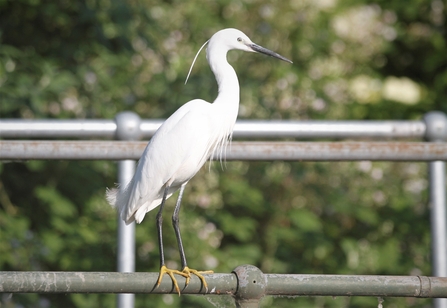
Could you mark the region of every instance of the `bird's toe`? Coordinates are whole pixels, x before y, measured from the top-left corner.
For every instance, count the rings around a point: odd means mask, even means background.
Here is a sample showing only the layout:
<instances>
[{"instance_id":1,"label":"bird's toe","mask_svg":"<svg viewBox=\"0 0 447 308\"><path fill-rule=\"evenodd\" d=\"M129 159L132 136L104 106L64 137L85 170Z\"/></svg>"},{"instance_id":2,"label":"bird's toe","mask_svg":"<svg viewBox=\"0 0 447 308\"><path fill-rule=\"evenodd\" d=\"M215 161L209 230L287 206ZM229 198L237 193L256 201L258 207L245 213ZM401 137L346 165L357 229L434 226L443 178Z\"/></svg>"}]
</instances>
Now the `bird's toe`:
<instances>
[{"instance_id":1,"label":"bird's toe","mask_svg":"<svg viewBox=\"0 0 447 308\"><path fill-rule=\"evenodd\" d=\"M208 290L208 286L205 277L204 278L203 274L210 274L214 273L212 270L200 271L193 269L188 268L190 267L186 267L181 271L184 273L188 276L185 283L187 285L189 284L191 275L192 274L196 276L200 279L205 290L206 293Z\"/></svg>"},{"instance_id":2,"label":"bird's toe","mask_svg":"<svg viewBox=\"0 0 447 308\"><path fill-rule=\"evenodd\" d=\"M184 277L188 280L190 278L190 274L186 273L182 271L175 270L167 268L166 266L162 266L160 269L159 276L157 282L157 288L161 283L162 279L165 274L169 275L174 285L174 287L176 291L179 295L179 297L181 293L178 284L177 280L174 275L175 273Z\"/></svg>"}]
</instances>

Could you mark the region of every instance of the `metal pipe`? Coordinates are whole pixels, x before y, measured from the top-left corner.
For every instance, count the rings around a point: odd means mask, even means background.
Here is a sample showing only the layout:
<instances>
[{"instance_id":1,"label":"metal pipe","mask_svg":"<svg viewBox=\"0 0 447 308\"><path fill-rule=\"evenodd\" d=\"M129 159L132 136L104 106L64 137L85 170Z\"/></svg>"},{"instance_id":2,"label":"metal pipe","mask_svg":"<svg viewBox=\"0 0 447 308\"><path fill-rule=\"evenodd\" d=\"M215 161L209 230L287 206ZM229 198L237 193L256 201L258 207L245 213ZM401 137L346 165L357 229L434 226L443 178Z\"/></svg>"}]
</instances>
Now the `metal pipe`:
<instances>
[{"instance_id":1,"label":"metal pipe","mask_svg":"<svg viewBox=\"0 0 447 308\"><path fill-rule=\"evenodd\" d=\"M0 119L0 138L74 138L113 137L116 130L116 123L112 120L71 120L49 119L43 120L35 119L31 120L17 119Z\"/></svg>"},{"instance_id":2,"label":"metal pipe","mask_svg":"<svg viewBox=\"0 0 447 308\"><path fill-rule=\"evenodd\" d=\"M120 218L118 212L117 224L118 222L117 231L118 235L117 240L117 272L135 272L135 223L131 223L130 225L126 225L124 221ZM119 183L123 185L127 184L131 179L135 171L135 161L131 160L118 161L118 173ZM134 308L135 295L133 294L117 294L117 308Z\"/></svg>"},{"instance_id":3,"label":"metal pipe","mask_svg":"<svg viewBox=\"0 0 447 308\"><path fill-rule=\"evenodd\" d=\"M280 138L284 137L301 138L378 138L422 138L425 132L425 123L421 121L284 121L238 120L235 126L234 137L253 138Z\"/></svg>"},{"instance_id":4,"label":"metal pipe","mask_svg":"<svg viewBox=\"0 0 447 308\"><path fill-rule=\"evenodd\" d=\"M247 160L251 161L260 160L335 161L352 161L365 160L388 161L422 161L447 160L447 143L411 142L233 142L222 154L222 160ZM139 159L147 143L143 142L105 141L32 141L2 140L0 144L0 160L39 160L58 159L81 160L114 160ZM220 160L221 152L217 151L213 158L215 160Z\"/></svg>"},{"instance_id":5,"label":"metal pipe","mask_svg":"<svg viewBox=\"0 0 447 308\"><path fill-rule=\"evenodd\" d=\"M442 161L429 162L430 203L431 207L431 228L432 250L432 273L434 276L447 277L447 227L446 174L446 163ZM443 142L447 141L447 117L443 112L428 112L424 117L426 125L426 131L425 138L434 143ZM434 308L447 308L447 299L434 299Z\"/></svg>"},{"instance_id":6,"label":"metal pipe","mask_svg":"<svg viewBox=\"0 0 447 308\"><path fill-rule=\"evenodd\" d=\"M446 264L446 249L441 246L447 241L441 239L446 236L445 203L445 163L441 160L447 160L447 151L446 144L426 143L397 143L393 142L383 143L298 143L272 142L268 143L240 142L233 144L227 152L227 160L271 160L275 159L292 160L346 160L437 161L430 163L431 193L432 208L432 225L434 252L434 273L442 273ZM345 121L341 122L325 121L308 121L304 122L286 121L277 122L253 121L238 121L235 127L234 137L267 138L378 138L419 138L424 136L431 141L447 141L447 119L443 113L428 113L423 121ZM146 143L116 143L108 144L96 141L89 145L85 143L55 143L44 141L39 142L41 147L36 143L2 141L0 145L0 159L105 159L126 159L131 158L138 159ZM0 120L0 138L22 138L100 137L115 137L128 140L120 136L119 124L109 120ZM410 281L413 290L419 290L417 297L435 297L439 289L446 291L445 278L425 277L417 277L419 281L419 289ZM128 138L134 141L138 136L151 137L164 120L152 120L133 123L126 128L134 137ZM316 287L325 284L315 275L285 275L284 279L288 282L286 286L294 285L293 281L306 281L307 287L312 279L316 281ZM256 298L244 298L243 291L251 283L241 286L240 281L242 276L238 275L239 285L236 295L238 307L249 307L249 303L256 304ZM389 291L388 283L399 284L399 282L379 279L391 276L350 276L364 281L370 278L378 278L378 289L384 283ZM305 295L345 295L345 288L339 290L344 294L338 294L330 286L322 289L324 294L301 294ZM447 308L447 299L435 299L435 308ZM277 279L278 275L265 275L257 273L257 277L264 281ZM355 288L360 282L353 280L344 287ZM323 276L337 280L335 286L340 285L339 276ZM363 296L388 296L384 294L370 293ZM367 289L376 290L376 286L372 284ZM0 293L3 281L0 278ZM434 206L438 202L442 207ZM288 288L281 286L281 291ZM90 287L87 292L93 292ZM356 295L350 292L349 296Z\"/></svg>"},{"instance_id":7,"label":"metal pipe","mask_svg":"<svg viewBox=\"0 0 447 308\"><path fill-rule=\"evenodd\" d=\"M360 276L328 275L288 275L284 277L281 275L267 274L268 286L267 284L266 294L271 295L288 296L296 294L298 289L300 295L315 296L348 296L413 297L447 297L447 292L446 288L447 278L419 276L380 276L376 275Z\"/></svg>"},{"instance_id":8,"label":"metal pipe","mask_svg":"<svg viewBox=\"0 0 447 308\"><path fill-rule=\"evenodd\" d=\"M155 288L159 273L140 273L98 272L7 272L0 272L0 293L138 293L157 294L176 293L171 280L168 277L163 280L158 288ZM237 280L234 274L215 274L211 275L207 275L207 280L210 294L234 294L237 288ZM204 294L200 280L193 275L189 284L186 288L181 289L183 294ZM181 276L176 276L178 282L180 286L185 286L185 278Z\"/></svg>"},{"instance_id":9,"label":"metal pipe","mask_svg":"<svg viewBox=\"0 0 447 308\"><path fill-rule=\"evenodd\" d=\"M424 121L295 121L285 120L281 121L239 120L235 125L233 137L238 138L352 138L423 138L426 129ZM118 127L113 120L34 120L12 119L1 119L0 124L0 138L93 138L97 137L108 138L114 138ZM152 136L164 120L159 119L141 121L139 129L144 139Z\"/></svg>"},{"instance_id":10,"label":"metal pipe","mask_svg":"<svg viewBox=\"0 0 447 308\"><path fill-rule=\"evenodd\" d=\"M388 297L447 298L447 278L443 277L411 276L382 276L360 275L319 275L263 274L257 269L261 273L256 275L260 280L253 279L254 270L243 270L239 268L256 268L245 265L235 269L238 273L230 274L220 273L205 275L209 287L207 295L235 295L239 300L254 293L260 298L266 295L287 296L379 296ZM170 279L164 279L159 287L155 289L158 273L128 273L106 272L0 272L0 293L116 293L177 294ZM182 294L205 294L200 281L197 277L192 276L190 284L182 290ZM176 275L180 287L185 285L185 278Z\"/></svg>"},{"instance_id":11,"label":"metal pipe","mask_svg":"<svg viewBox=\"0 0 447 308\"><path fill-rule=\"evenodd\" d=\"M118 213L117 222L117 230L118 234L117 239L117 272L135 272L135 223L128 224L127 226ZM141 120L138 115L132 112L121 112L115 117L116 127L115 137L120 140L138 140L141 135L140 126ZM123 160L118 162L118 182L120 185L120 189L124 189L131 180L135 172L136 162L133 160ZM125 294L117 294L117 308L134 308L135 295L130 293Z\"/></svg>"},{"instance_id":12,"label":"metal pipe","mask_svg":"<svg viewBox=\"0 0 447 308\"><path fill-rule=\"evenodd\" d=\"M447 227L446 222L447 218L446 207L446 191L445 193L446 185L446 164L442 161L429 162L429 180L430 184L431 216L432 235L433 269L433 275L436 276L447 277Z\"/></svg>"},{"instance_id":13,"label":"metal pipe","mask_svg":"<svg viewBox=\"0 0 447 308\"><path fill-rule=\"evenodd\" d=\"M440 277L447 277L447 215L446 211L447 206L446 195L446 163L442 161L429 162L429 171L430 193L431 207L432 257L432 275ZM434 299L434 308L447 308L447 299Z\"/></svg>"}]
</instances>

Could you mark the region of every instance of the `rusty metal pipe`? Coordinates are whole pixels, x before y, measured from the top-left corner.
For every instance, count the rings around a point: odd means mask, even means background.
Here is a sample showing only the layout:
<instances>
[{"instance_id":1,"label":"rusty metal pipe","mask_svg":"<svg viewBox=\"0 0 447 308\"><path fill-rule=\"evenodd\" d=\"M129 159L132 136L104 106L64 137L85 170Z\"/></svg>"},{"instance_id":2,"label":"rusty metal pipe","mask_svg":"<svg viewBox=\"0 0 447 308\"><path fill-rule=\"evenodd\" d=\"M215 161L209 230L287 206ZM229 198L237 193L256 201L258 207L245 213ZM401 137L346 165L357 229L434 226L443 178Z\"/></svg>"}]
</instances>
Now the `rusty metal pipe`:
<instances>
[{"instance_id":1,"label":"rusty metal pipe","mask_svg":"<svg viewBox=\"0 0 447 308\"><path fill-rule=\"evenodd\" d=\"M231 274L220 273L206 275L209 289L208 295L234 295L237 300L255 300L267 295L284 296L370 296L393 297L447 298L447 277L407 276L336 275L263 274L257 267L249 265L238 266ZM176 293L170 279L164 279L159 288L154 288L159 273L80 272L8 272L2 271L0 275L0 293L148 293L157 294ZM200 281L197 277L193 276L189 285L182 290L182 294L205 294ZM177 276L179 286L184 286L185 280L182 276Z\"/></svg>"},{"instance_id":2,"label":"rusty metal pipe","mask_svg":"<svg viewBox=\"0 0 447 308\"><path fill-rule=\"evenodd\" d=\"M227 149L223 158L229 161L236 160L259 161L278 160L301 161L352 161L358 160L395 161L422 161L447 160L447 143L413 142L233 142ZM22 141L2 140L0 144L0 160L60 160L64 159L73 160L112 160L139 159L147 143L138 141ZM215 155L213 160L220 160L219 155Z\"/></svg>"}]
</instances>

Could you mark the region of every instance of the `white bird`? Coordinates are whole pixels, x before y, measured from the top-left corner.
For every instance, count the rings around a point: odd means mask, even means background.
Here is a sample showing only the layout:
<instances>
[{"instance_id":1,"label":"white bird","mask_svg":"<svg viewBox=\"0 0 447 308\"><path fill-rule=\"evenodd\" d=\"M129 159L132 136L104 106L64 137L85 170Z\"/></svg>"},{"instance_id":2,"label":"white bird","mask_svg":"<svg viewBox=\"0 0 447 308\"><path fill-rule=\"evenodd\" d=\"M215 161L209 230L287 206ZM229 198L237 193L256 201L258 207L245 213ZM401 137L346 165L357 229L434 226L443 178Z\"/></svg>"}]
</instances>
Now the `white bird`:
<instances>
[{"instance_id":1,"label":"white bird","mask_svg":"<svg viewBox=\"0 0 447 308\"><path fill-rule=\"evenodd\" d=\"M253 43L244 33L236 29L224 29L214 34L208 42L207 59L218 85L218 95L212 104L206 101L199 99L192 100L182 106L163 123L151 139L140 159L134 176L124 189L108 189L106 195L108 202L119 211L121 217L127 225L135 221L140 224L146 213L161 205L156 217L160 256L160 271L157 286L161 283L163 275L168 274L171 278L176 290L180 295L180 290L173 274L185 276L187 286L192 273L200 278L206 293L207 284L202 274L212 273L212 271L199 271L190 269L187 265L179 228L179 213L181 201L185 186L217 149L225 147L231 139L239 108L240 93L238 78L233 68L227 61L226 56L228 51L234 49L265 54L292 63L291 61L276 53ZM166 199L179 189L180 191L172 219L181 259L182 271L169 269L165 266L162 236L162 212Z\"/></svg>"}]
</instances>

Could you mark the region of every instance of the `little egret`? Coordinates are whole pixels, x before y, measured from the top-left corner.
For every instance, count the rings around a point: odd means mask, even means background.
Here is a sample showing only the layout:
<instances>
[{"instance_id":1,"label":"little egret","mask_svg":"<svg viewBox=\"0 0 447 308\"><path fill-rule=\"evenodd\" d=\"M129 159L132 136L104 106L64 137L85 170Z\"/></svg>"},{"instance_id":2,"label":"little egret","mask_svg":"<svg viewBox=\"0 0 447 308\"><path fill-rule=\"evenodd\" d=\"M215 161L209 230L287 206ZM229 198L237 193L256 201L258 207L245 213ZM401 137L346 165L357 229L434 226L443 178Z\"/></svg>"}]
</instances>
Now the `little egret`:
<instances>
[{"instance_id":1,"label":"little egret","mask_svg":"<svg viewBox=\"0 0 447 308\"><path fill-rule=\"evenodd\" d=\"M191 274L196 275L201 281L206 292L208 288L204 275L213 271L197 271L188 267L183 247L179 226L179 214L181 201L186 184L191 179L218 148L223 149L231 139L234 125L237 117L240 99L238 78L233 68L227 61L226 56L228 51L234 49L265 54L290 63L293 62L278 54L254 43L242 32L235 29L224 29L214 34L208 42L207 59L218 85L218 95L212 104L200 99L195 99L183 105L164 122L151 139L140 159L135 174L130 182L123 188L108 189L106 195L108 202L119 211L121 217L127 225L135 221L140 224L146 213L160 205L156 218L160 258L160 270L157 286L161 283L164 274L168 274L171 278L177 293L181 293L174 274L180 275L186 278L186 287L190 280ZM168 269L165 265L162 235L162 212L166 199L180 189L172 218L173 225L179 249L182 271Z\"/></svg>"}]
</instances>

